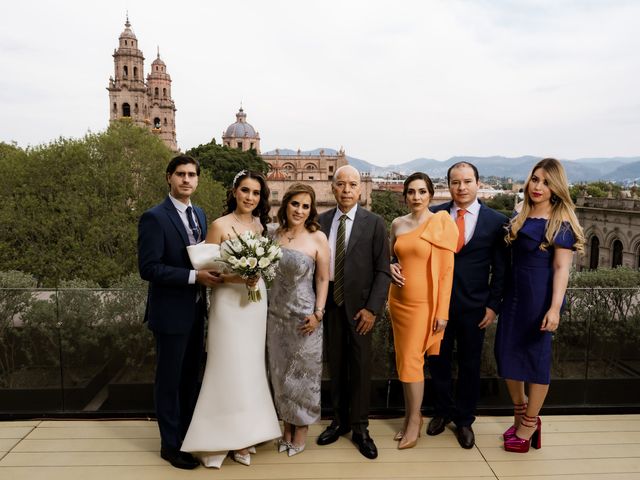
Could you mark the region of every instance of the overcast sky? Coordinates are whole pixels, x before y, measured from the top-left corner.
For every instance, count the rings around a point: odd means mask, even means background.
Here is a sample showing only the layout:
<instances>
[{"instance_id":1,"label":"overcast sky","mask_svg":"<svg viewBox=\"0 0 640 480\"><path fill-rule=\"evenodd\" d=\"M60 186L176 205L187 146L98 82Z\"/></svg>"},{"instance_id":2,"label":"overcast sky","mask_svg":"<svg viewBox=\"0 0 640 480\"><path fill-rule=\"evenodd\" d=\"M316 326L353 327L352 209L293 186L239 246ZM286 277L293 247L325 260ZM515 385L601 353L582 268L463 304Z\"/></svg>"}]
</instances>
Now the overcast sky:
<instances>
[{"instance_id":1,"label":"overcast sky","mask_svg":"<svg viewBox=\"0 0 640 480\"><path fill-rule=\"evenodd\" d=\"M220 137L242 103L249 122L260 132L262 151L284 148L344 147L347 154L382 166L423 157L443 160L455 155L555 156L566 159L600 156L640 156L640 1L584 1L327 0L317 1L119 0L103 1L71 0L43 1L23 0L3 3L0 24L0 141L16 141L21 147L48 142L60 136L73 137L104 130L109 122L107 80L114 74L112 53L124 28L126 10L145 57L145 76L158 47L173 81L178 143L183 150Z\"/></svg>"}]
</instances>

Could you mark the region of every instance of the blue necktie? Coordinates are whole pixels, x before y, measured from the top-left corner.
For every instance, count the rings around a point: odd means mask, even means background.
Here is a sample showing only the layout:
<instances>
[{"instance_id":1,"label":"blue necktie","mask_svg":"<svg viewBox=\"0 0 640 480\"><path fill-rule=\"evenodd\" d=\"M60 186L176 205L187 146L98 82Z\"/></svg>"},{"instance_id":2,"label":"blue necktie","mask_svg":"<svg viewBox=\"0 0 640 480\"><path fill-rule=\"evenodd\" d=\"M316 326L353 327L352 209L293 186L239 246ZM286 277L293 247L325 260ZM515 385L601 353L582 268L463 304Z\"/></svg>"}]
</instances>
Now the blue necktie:
<instances>
[{"instance_id":1,"label":"blue necktie","mask_svg":"<svg viewBox=\"0 0 640 480\"><path fill-rule=\"evenodd\" d=\"M193 218L193 210L191 206L188 206L186 210L187 217L189 225L192 231L195 242L195 243L199 243L200 239L200 231Z\"/></svg>"}]
</instances>

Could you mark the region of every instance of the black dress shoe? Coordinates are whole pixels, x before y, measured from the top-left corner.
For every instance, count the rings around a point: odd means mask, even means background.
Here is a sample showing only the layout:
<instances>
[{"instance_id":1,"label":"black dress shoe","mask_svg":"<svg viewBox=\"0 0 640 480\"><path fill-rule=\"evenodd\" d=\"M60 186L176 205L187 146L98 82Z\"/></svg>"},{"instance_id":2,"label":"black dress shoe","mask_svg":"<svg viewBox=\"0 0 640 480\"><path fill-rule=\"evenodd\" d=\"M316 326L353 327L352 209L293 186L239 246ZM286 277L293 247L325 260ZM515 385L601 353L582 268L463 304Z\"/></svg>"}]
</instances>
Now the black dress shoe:
<instances>
[{"instance_id":1,"label":"black dress shoe","mask_svg":"<svg viewBox=\"0 0 640 480\"><path fill-rule=\"evenodd\" d=\"M455 431L457 439L461 447L466 449L470 449L474 446L475 442L475 438L474 433L471 426L458 426Z\"/></svg>"},{"instance_id":2,"label":"black dress shoe","mask_svg":"<svg viewBox=\"0 0 640 480\"><path fill-rule=\"evenodd\" d=\"M428 425L426 433L431 436L436 436L443 432L446 426L450 421L450 420L443 417L434 416L430 421Z\"/></svg>"},{"instance_id":3,"label":"black dress shoe","mask_svg":"<svg viewBox=\"0 0 640 480\"><path fill-rule=\"evenodd\" d=\"M319 436L317 439L317 444L322 446L324 445L328 445L337 441L339 437L345 434L350 432L350 428L342 426L336 423L331 423Z\"/></svg>"},{"instance_id":4,"label":"black dress shoe","mask_svg":"<svg viewBox=\"0 0 640 480\"><path fill-rule=\"evenodd\" d=\"M190 454L185 452L181 452L176 450L165 449L161 449L160 453L162 458L167 461L176 468L183 469L193 469L197 467L200 463Z\"/></svg>"},{"instance_id":5,"label":"black dress shoe","mask_svg":"<svg viewBox=\"0 0 640 480\"><path fill-rule=\"evenodd\" d=\"M359 450L362 455L369 459L374 459L378 457L378 452L375 444L373 440L368 433L361 434L357 433L352 433L352 440L355 445L356 444Z\"/></svg>"}]
</instances>

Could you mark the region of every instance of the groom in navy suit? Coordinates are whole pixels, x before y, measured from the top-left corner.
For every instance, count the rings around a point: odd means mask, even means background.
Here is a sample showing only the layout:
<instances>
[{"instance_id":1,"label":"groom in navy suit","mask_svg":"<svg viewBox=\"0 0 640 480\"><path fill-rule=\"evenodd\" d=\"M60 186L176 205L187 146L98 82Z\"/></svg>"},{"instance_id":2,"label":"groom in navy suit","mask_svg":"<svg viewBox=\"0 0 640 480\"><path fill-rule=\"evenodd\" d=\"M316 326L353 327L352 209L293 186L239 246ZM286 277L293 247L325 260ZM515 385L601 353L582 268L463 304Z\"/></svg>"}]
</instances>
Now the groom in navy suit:
<instances>
[{"instance_id":1,"label":"groom in navy suit","mask_svg":"<svg viewBox=\"0 0 640 480\"><path fill-rule=\"evenodd\" d=\"M428 361L435 390L435 414L426 430L429 435L439 435L450 420L456 424L455 434L462 448L472 448L475 443L472 425L479 395L480 379L480 365L485 329L494 322L501 305L506 264L505 227L508 218L477 201L477 192L479 185L478 169L468 162L460 162L451 166L447 173L448 185L453 201L434 207L433 211L445 210L449 212L459 228L458 250L455 255L454 276L450 306L449 320L438 356L429 356ZM458 373L455 404L452 389L452 362L454 343L457 343L456 354Z\"/></svg>"},{"instance_id":2,"label":"groom in navy suit","mask_svg":"<svg viewBox=\"0 0 640 480\"><path fill-rule=\"evenodd\" d=\"M176 468L193 469L200 463L190 455L180 451L183 438L190 423L198 393L198 376L201 366L204 338L204 322L206 315L206 287L222 281L212 272L194 270L190 262L186 247L204 240L206 233L206 218L203 210L191 204L190 198L197 186L200 172L199 164L191 157L180 155L170 161L166 170L166 179L169 186L169 194L162 203L143 213L138 225L138 257L140 276L149 282L145 319L156 340L156 351L157 361L154 393L156 412L161 438L161 456Z\"/></svg>"}]
</instances>

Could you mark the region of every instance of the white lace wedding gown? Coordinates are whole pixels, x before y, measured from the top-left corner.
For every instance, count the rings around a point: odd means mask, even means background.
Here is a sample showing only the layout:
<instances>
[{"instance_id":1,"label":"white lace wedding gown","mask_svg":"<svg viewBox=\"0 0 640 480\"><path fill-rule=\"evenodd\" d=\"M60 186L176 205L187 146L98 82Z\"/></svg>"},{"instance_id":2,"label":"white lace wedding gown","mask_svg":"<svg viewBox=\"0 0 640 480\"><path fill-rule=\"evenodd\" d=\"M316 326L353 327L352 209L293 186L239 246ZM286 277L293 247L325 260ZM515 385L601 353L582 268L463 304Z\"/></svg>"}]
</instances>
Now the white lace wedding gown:
<instances>
[{"instance_id":1,"label":"white lace wedding gown","mask_svg":"<svg viewBox=\"0 0 640 480\"><path fill-rule=\"evenodd\" d=\"M206 466L219 468L229 450L238 450L279 437L281 433L267 379L265 356L267 295L263 281L259 281L262 298L261 302L248 302L245 284L221 284L212 289L208 323L207 358L203 381L192 420L180 450L193 453Z\"/></svg>"}]
</instances>

